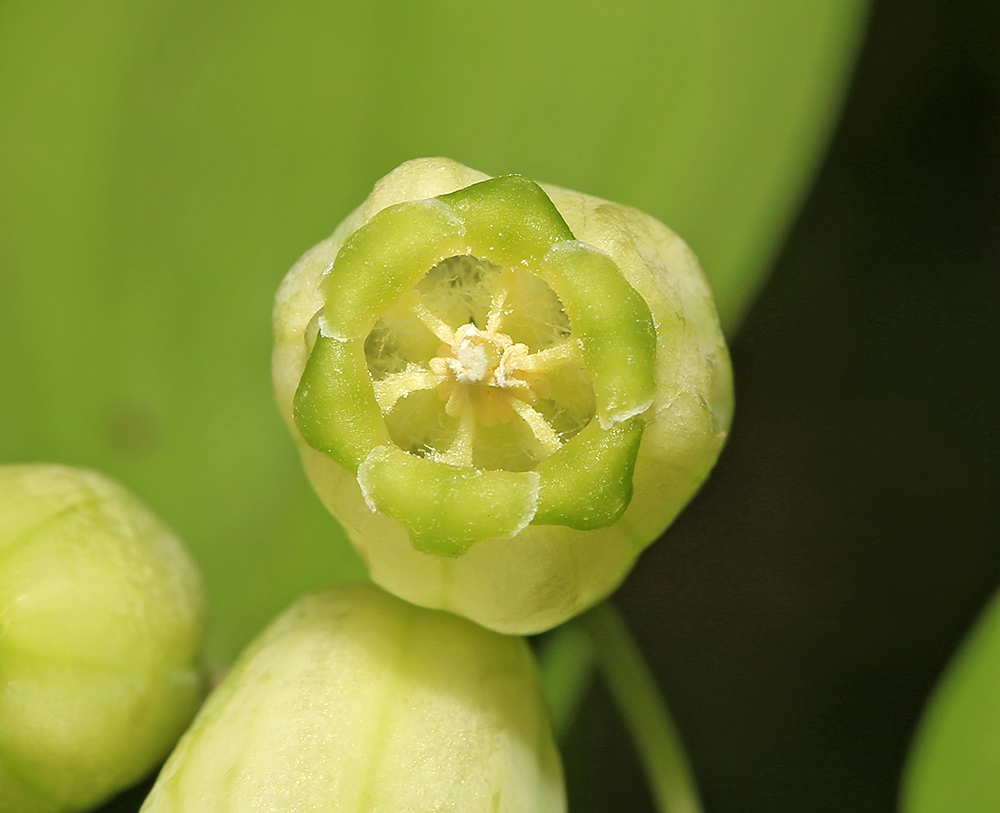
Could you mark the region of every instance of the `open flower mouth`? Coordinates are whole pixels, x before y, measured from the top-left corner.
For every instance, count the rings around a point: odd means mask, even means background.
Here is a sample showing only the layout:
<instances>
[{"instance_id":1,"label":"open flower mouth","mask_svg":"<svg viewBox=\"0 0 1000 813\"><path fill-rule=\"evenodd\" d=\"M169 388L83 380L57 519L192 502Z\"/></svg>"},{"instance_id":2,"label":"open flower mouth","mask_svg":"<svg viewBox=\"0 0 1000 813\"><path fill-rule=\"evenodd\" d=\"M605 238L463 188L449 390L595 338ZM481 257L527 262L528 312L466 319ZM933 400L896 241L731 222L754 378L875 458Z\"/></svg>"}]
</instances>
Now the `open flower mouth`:
<instances>
[{"instance_id":1,"label":"open flower mouth","mask_svg":"<svg viewBox=\"0 0 1000 813\"><path fill-rule=\"evenodd\" d=\"M526 270L505 268L465 254L444 260L429 271L394 307L381 316L365 341L365 354L375 396L392 442L405 451L445 463L488 470L527 471L558 450L594 418L596 400L580 346L558 297L546 283Z\"/></svg>"},{"instance_id":2,"label":"open flower mouth","mask_svg":"<svg viewBox=\"0 0 1000 813\"><path fill-rule=\"evenodd\" d=\"M436 198L384 208L348 238L319 285L325 303L305 333L309 356L292 404L295 422L306 444L355 473L367 506L404 524L416 549L442 556L459 556L477 541L514 535L530 523L564 525L583 530L615 523L632 498L632 473L644 424L641 416L653 401L656 332L649 309L607 254L576 240L556 208L538 185L518 175L487 180Z\"/></svg>"}]
</instances>

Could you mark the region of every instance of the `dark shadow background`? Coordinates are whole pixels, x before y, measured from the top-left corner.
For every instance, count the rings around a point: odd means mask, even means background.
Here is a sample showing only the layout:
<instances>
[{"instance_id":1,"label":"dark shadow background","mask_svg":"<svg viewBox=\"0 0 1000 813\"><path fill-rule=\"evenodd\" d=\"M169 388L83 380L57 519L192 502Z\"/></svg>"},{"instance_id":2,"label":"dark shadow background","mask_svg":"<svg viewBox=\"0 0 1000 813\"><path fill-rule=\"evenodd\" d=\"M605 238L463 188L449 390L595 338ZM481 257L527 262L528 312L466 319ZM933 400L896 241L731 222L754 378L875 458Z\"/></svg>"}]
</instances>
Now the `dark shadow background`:
<instances>
[{"instance_id":1,"label":"dark shadow background","mask_svg":"<svg viewBox=\"0 0 1000 813\"><path fill-rule=\"evenodd\" d=\"M1000 5L993 0L884 0L875 3L867 40L832 149L770 280L732 347L737 380L737 416L728 448L707 486L666 535L647 552L616 599L653 664L690 749L708 813L893 811L905 755L923 704L951 654L1000 580L1000 474L997 455L1000 406ZM567 750L572 810L652 811L636 761L603 689L593 690Z\"/></svg>"},{"instance_id":2,"label":"dark shadow background","mask_svg":"<svg viewBox=\"0 0 1000 813\"><path fill-rule=\"evenodd\" d=\"M737 378L738 411L731 441L708 485L664 538L646 553L617 600L652 662L691 751L708 813L860 813L892 811L909 739L936 678L1000 578L1000 478L997 455L1000 387L1000 5L993 0L877 0L853 86L829 155L767 286L732 348ZM611 703L599 684L591 691L565 751L573 812L652 810L640 771ZM137 810L148 784L104 808L119 813Z\"/></svg>"}]
</instances>

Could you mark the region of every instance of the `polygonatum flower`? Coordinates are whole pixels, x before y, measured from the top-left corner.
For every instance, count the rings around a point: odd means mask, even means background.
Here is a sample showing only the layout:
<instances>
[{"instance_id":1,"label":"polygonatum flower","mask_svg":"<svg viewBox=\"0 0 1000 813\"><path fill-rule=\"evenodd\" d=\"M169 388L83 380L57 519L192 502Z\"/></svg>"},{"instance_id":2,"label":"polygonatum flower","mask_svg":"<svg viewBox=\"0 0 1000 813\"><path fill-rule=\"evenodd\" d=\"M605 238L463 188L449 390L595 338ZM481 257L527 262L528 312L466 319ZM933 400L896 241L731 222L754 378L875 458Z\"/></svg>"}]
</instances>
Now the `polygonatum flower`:
<instances>
[{"instance_id":1,"label":"polygonatum flower","mask_svg":"<svg viewBox=\"0 0 1000 813\"><path fill-rule=\"evenodd\" d=\"M379 182L365 203L291 269L276 295L273 378L280 409L298 443L307 474L319 496L344 526L378 584L416 604L455 611L501 632L533 633L556 625L601 599L617 586L641 551L663 531L701 484L721 449L731 417L732 387L728 356L709 290L692 251L662 223L633 209L511 175L492 178L446 159L423 159L406 163Z\"/></svg>"},{"instance_id":2,"label":"polygonatum flower","mask_svg":"<svg viewBox=\"0 0 1000 813\"><path fill-rule=\"evenodd\" d=\"M204 682L196 660L203 630L204 598L199 573L178 539L127 490L98 473L52 465L0 465L0 812L5 813L64 813L87 810L142 778L164 758L192 718L204 694Z\"/></svg>"},{"instance_id":3,"label":"polygonatum flower","mask_svg":"<svg viewBox=\"0 0 1000 813\"><path fill-rule=\"evenodd\" d=\"M564 813L566 805L561 768L530 650L523 639L495 634L464 619L408 604L369 584L341 587L304 597L280 617L251 644L210 698L167 762L141 813L228 813L323 810L353 813L421 813L434 810L468 813Z\"/></svg>"}]
</instances>

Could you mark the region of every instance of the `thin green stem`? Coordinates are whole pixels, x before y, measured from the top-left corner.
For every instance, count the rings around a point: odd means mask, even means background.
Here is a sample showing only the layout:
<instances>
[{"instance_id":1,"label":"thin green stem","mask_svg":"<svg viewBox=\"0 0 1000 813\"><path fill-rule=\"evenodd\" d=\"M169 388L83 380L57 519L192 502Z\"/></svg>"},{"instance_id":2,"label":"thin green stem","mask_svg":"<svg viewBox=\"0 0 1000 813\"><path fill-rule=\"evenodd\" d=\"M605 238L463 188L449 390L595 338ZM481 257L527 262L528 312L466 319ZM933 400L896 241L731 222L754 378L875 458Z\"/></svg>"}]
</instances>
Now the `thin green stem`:
<instances>
[{"instance_id":1,"label":"thin green stem","mask_svg":"<svg viewBox=\"0 0 1000 813\"><path fill-rule=\"evenodd\" d=\"M594 647L589 634L575 621L571 621L547 633L540 641L538 656L542 686L549 705L555 738L560 743L565 743L584 696L592 681L595 668Z\"/></svg>"},{"instance_id":2,"label":"thin green stem","mask_svg":"<svg viewBox=\"0 0 1000 813\"><path fill-rule=\"evenodd\" d=\"M652 795L660 813L701 813L701 807L691 767L675 724L658 689L654 678L626 624L610 602L606 601L579 617L578 622L590 635L604 679L630 733L645 771Z\"/></svg>"}]
</instances>

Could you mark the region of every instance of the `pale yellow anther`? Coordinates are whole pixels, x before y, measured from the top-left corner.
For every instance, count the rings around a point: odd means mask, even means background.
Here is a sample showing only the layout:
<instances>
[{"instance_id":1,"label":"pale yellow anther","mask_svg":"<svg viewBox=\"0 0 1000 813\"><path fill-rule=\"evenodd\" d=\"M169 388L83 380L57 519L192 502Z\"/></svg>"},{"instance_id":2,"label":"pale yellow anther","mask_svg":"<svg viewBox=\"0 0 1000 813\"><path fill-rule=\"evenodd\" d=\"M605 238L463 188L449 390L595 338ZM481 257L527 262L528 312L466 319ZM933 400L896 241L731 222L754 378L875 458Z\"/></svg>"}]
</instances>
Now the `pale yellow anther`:
<instances>
[{"instance_id":1,"label":"pale yellow anther","mask_svg":"<svg viewBox=\"0 0 1000 813\"><path fill-rule=\"evenodd\" d=\"M457 465L471 465L476 425L488 427L507 422L516 417L523 420L547 454L558 450L562 441L545 417L531 406L549 395L549 383L543 372L547 366L572 356L576 346L566 349L561 345L533 355L525 344L514 342L509 335L488 325L484 330L469 322L452 330L420 303L409 304L412 311L442 342L438 355L428 361L426 367L410 363L403 371L373 382L377 401L383 413L388 414L400 400L412 392L437 388L445 404L446 415L460 420L453 443L437 459ZM490 321L497 326L505 294L494 297Z\"/></svg>"},{"instance_id":2,"label":"pale yellow anther","mask_svg":"<svg viewBox=\"0 0 1000 813\"><path fill-rule=\"evenodd\" d=\"M531 465L557 451L574 432L567 432L563 411L549 403L554 391L552 380L564 389L568 374L560 368L569 363L584 366L579 342L571 338L533 350L529 343L541 340L534 327L526 328L523 314L511 323L510 317L523 306L527 290L533 298L539 295L521 269L494 268L473 257L456 257L447 279L453 298L415 288L399 299L392 320L405 327L408 353L419 358L423 351L413 352L430 338L413 322L418 322L440 343L434 356L418 362L409 361L403 369L381 376L373 369L373 387L377 403L386 421L411 394L437 389L445 414L435 419L433 408L426 399L411 399L409 408L400 410L399 422L420 415L426 426L426 435L403 430L398 435L406 448L429 450L433 459L459 466L496 466L498 437L524 437L520 423L536 441L526 462ZM481 293L473 293L477 285L490 285L489 304L483 313ZM514 435L486 431L513 422ZM558 429L552 424L552 414L563 420Z\"/></svg>"}]
</instances>

